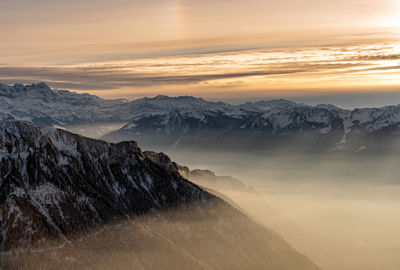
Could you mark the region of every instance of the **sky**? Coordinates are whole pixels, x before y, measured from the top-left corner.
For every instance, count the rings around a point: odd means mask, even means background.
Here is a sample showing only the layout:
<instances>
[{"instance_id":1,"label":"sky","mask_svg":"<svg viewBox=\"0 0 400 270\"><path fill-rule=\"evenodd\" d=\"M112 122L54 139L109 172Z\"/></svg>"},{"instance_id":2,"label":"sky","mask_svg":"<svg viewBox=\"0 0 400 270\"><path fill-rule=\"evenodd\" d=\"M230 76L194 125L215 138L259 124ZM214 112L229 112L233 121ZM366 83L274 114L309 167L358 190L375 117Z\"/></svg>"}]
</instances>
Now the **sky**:
<instances>
[{"instance_id":1,"label":"sky","mask_svg":"<svg viewBox=\"0 0 400 270\"><path fill-rule=\"evenodd\" d=\"M145 1L129 0L0 0L0 82L8 84L37 82L44 81L54 88L92 93L107 98L122 98L131 99L161 94L172 95L193 95L210 99L238 101L283 97L313 103L334 103L345 106L380 105L400 103L400 0L229 0L222 1L200 0L149 0Z\"/></svg>"}]
</instances>

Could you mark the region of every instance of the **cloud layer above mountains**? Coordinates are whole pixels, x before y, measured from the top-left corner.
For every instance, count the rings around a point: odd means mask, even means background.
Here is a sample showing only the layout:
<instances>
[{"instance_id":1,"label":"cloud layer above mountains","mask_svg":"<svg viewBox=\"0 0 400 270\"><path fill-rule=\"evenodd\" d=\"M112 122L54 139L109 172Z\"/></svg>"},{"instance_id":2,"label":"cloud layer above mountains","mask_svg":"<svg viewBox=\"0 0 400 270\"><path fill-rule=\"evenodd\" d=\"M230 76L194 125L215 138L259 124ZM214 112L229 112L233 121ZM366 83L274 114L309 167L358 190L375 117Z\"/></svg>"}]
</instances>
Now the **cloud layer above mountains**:
<instances>
[{"instance_id":1,"label":"cloud layer above mountains","mask_svg":"<svg viewBox=\"0 0 400 270\"><path fill-rule=\"evenodd\" d=\"M317 0L270 0L223 1L165 0L152 1L124 0L86 0L54 1L2 0L0 4L0 82L10 84L46 81L53 87L84 91L110 98L133 98L160 94L175 95L193 95L216 99L250 99L274 97L296 97L370 93L393 92L399 89L399 22L400 2L396 0L338 0L333 2Z\"/></svg>"},{"instance_id":2,"label":"cloud layer above mountains","mask_svg":"<svg viewBox=\"0 0 400 270\"><path fill-rule=\"evenodd\" d=\"M0 66L0 81L11 84L17 82L28 83L34 81L47 81L52 87L86 91L90 90L102 96L131 98L161 93L170 94L194 94L214 98L220 98L227 94L233 97L239 97L245 94L249 97L289 96L325 94L334 91L338 94L348 91L356 92L362 90L367 92L372 90L391 91L398 89L400 74L400 43L387 42L364 45L349 45L317 47L269 49L259 49L218 53L192 54L177 56L164 56L121 61L112 61L73 65L41 66Z\"/></svg>"}]
</instances>

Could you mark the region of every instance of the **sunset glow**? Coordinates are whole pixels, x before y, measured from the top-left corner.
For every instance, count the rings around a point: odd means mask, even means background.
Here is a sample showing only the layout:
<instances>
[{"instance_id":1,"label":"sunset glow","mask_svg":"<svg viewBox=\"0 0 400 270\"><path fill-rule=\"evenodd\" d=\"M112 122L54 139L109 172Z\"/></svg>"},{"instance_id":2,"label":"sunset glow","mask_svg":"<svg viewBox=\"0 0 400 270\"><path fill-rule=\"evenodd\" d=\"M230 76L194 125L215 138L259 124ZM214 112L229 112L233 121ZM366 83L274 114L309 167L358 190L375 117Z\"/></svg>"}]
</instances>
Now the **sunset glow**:
<instances>
[{"instance_id":1,"label":"sunset glow","mask_svg":"<svg viewBox=\"0 0 400 270\"><path fill-rule=\"evenodd\" d=\"M4 38L0 45L0 81L4 83L47 81L53 87L93 93L104 97L129 99L161 93L175 95L190 93L209 98L273 97L280 96L323 95L335 93L394 92L399 91L399 61L400 3L394 0L337 1L331 5L316 0L305 2L296 0L272 1L251 0L244 3L231 0L216 3L212 1L165 0L147 2L119 0L115 4L105 0L97 1L94 9L92 0L72 1L63 4L46 0L31 2L22 0L14 1L5 0L0 5L0 32ZM70 20L69 13L74 13L74 20Z\"/></svg>"}]
</instances>

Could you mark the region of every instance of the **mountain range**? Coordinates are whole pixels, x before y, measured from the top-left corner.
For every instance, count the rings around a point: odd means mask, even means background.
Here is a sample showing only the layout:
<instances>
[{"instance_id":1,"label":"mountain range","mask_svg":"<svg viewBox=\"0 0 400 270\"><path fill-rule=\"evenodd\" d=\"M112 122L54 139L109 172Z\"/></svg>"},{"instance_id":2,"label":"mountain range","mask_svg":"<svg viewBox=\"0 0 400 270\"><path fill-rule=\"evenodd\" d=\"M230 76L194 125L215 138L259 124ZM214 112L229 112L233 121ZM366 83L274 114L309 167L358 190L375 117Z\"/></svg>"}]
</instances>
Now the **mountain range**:
<instances>
[{"instance_id":1,"label":"mountain range","mask_svg":"<svg viewBox=\"0 0 400 270\"><path fill-rule=\"evenodd\" d=\"M153 98L144 98L131 101L121 100L107 100L87 94L79 94L63 90L52 90L44 83L8 86L0 84L0 119L25 121L40 126L55 126L66 127L80 124L121 122L126 124L121 128L103 136L102 139L114 142L134 140L144 147L158 146L180 148L178 147L233 149L255 149L264 151L279 149L292 149L323 152L336 151L359 152L374 152L399 150L397 139L400 121L400 105L389 106L378 108L361 108L349 110L330 105L320 105L312 106L283 99L260 101L234 105L223 102L213 102L191 96L171 97L159 95Z\"/></svg>"}]
</instances>

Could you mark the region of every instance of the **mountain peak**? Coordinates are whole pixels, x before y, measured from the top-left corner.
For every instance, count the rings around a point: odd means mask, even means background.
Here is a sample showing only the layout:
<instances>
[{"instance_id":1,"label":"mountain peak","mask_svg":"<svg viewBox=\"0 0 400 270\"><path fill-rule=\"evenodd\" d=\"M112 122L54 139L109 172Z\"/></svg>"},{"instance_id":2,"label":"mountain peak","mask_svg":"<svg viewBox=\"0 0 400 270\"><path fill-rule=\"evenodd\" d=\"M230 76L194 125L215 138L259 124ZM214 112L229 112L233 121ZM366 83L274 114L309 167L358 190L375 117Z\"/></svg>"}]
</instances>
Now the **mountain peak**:
<instances>
[{"instance_id":1,"label":"mountain peak","mask_svg":"<svg viewBox=\"0 0 400 270\"><path fill-rule=\"evenodd\" d=\"M165 95L158 95L152 98L149 99L153 100L166 100L170 98L169 96Z\"/></svg>"},{"instance_id":2,"label":"mountain peak","mask_svg":"<svg viewBox=\"0 0 400 270\"><path fill-rule=\"evenodd\" d=\"M34 83L29 86L33 88L46 89L50 89L50 88L48 84L44 82L39 82L41 83Z\"/></svg>"},{"instance_id":3,"label":"mountain peak","mask_svg":"<svg viewBox=\"0 0 400 270\"><path fill-rule=\"evenodd\" d=\"M36 92L34 93L39 93L42 95L50 95L55 93L49 86L48 84L44 82L39 82L41 83L33 83L29 85L25 85L18 83L17 83L12 86L11 86L4 84L0 84L0 95L2 95L10 97L15 97L29 93Z\"/></svg>"},{"instance_id":4,"label":"mountain peak","mask_svg":"<svg viewBox=\"0 0 400 270\"><path fill-rule=\"evenodd\" d=\"M221 103L217 103L205 100L202 98L191 96L173 96L159 95L152 98L147 97L140 99L135 100L130 103L134 105L136 104L140 104L140 106L147 105L154 106L158 108L170 109L173 108L188 108L209 107L218 105L222 105Z\"/></svg>"}]
</instances>

